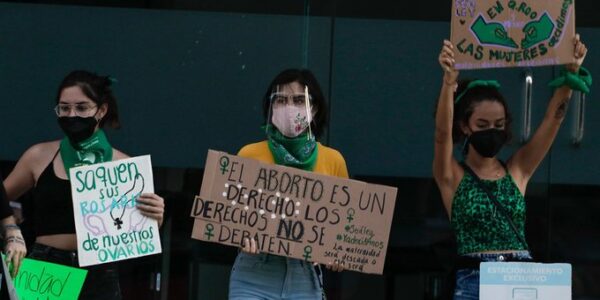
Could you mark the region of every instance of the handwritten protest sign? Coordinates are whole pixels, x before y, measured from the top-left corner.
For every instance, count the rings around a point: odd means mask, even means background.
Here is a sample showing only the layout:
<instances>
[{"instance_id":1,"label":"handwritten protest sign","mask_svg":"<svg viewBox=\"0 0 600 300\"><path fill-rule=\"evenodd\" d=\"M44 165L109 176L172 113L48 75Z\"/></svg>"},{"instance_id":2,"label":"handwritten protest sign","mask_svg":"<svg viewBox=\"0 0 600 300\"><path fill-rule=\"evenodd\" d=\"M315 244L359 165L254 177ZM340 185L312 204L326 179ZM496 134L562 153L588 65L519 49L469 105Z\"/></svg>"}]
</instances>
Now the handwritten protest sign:
<instances>
[{"instance_id":1,"label":"handwritten protest sign","mask_svg":"<svg viewBox=\"0 0 600 300\"><path fill-rule=\"evenodd\" d=\"M195 221L191 238L240 247L244 238L254 238L262 252L320 263L341 262L348 270L381 274L383 270L397 192L395 188L328 176L282 166L269 164L220 152L209 150L200 194L195 200L191 214Z\"/></svg>"},{"instance_id":2,"label":"handwritten protest sign","mask_svg":"<svg viewBox=\"0 0 600 300\"><path fill-rule=\"evenodd\" d=\"M150 156L142 156L132 158L70 169L71 186L78 245L79 266L87 266L134 258L137 257L161 253L161 247L157 221L141 215L136 206L136 199L142 193L149 193L154 191L152 170Z\"/></svg>"},{"instance_id":3,"label":"handwritten protest sign","mask_svg":"<svg viewBox=\"0 0 600 300\"><path fill-rule=\"evenodd\" d=\"M575 5L574 0L453 0L451 23L451 40L455 47L456 69L469 69L503 67L552 65L564 64L574 61L574 53L573 38L575 34Z\"/></svg>"},{"instance_id":4,"label":"handwritten protest sign","mask_svg":"<svg viewBox=\"0 0 600 300\"><path fill-rule=\"evenodd\" d=\"M25 258L22 262L18 274L14 279L10 276L6 276L6 281L9 292L9 296L10 300L17 299L25 300L34 299L61 300L77 300L87 275L87 270L75 268L57 264ZM6 275L8 269L5 264L3 255L3 266Z\"/></svg>"}]
</instances>

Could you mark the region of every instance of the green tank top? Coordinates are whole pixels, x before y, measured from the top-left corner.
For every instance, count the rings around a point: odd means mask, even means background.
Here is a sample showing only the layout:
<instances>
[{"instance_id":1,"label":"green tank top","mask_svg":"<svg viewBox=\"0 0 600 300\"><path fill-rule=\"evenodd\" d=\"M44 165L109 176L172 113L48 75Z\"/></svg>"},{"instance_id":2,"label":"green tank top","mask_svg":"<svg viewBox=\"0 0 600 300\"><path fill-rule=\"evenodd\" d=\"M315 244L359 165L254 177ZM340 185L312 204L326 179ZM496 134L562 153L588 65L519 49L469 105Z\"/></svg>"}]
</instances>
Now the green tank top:
<instances>
[{"instance_id":1,"label":"green tank top","mask_svg":"<svg viewBox=\"0 0 600 300\"><path fill-rule=\"evenodd\" d=\"M455 193L452 205L451 220L451 225L457 237L458 254L461 255L475 252L509 250L527 250L515 234L505 216L495 206L483 189L479 187L475 177L474 178L466 171ZM483 184L494 194L500 204L505 208L520 234L524 237L524 232L526 211L524 198L508 171L505 176L498 180L482 180Z\"/></svg>"}]
</instances>

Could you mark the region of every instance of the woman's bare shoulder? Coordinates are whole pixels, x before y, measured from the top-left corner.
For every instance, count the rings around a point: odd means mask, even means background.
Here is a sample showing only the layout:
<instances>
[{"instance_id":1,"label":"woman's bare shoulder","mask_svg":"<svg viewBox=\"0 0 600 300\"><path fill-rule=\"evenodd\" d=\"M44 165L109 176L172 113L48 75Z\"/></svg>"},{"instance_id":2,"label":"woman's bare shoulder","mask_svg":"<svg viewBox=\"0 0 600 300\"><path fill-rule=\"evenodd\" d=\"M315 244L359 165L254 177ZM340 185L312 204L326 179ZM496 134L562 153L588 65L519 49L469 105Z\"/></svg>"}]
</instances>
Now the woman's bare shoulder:
<instances>
[{"instance_id":1,"label":"woman's bare shoulder","mask_svg":"<svg viewBox=\"0 0 600 300\"><path fill-rule=\"evenodd\" d=\"M113 160L119 160L129 158L130 156L115 148L113 148Z\"/></svg>"}]
</instances>

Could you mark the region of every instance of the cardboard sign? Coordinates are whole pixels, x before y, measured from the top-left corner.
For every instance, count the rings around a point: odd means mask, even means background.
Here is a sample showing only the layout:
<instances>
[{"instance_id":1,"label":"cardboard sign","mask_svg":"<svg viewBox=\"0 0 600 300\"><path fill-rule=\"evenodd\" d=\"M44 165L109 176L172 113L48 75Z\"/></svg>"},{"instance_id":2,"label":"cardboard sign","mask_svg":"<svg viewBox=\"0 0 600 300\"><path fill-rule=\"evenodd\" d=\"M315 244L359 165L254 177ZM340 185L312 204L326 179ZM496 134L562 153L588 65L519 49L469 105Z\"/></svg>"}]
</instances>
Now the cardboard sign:
<instances>
[{"instance_id":1,"label":"cardboard sign","mask_svg":"<svg viewBox=\"0 0 600 300\"><path fill-rule=\"evenodd\" d=\"M574 62L575 8L574 0L453 0L451 23L451 40L455 47L456 69L470 69L504 67L553 65L563 64Z\"/></svg>"},{"instance_id":2,"label":"cardboard sign","mask_svg":"<svg viewBox=\"0 0 600 300\"><path fill-rule=\"evenodd\" d=\"M142 193L150 193L154 192L152 170L150 156L142 156L132 158L70 169L70 178L78 246L78 257L80 266L88 266L161 253L161 247L157 221L141 215L136 206L136 199Z\"/></svg>"},{"instance_id":3,"label":"cardboard sign","mask_svg":"<svg viewBox=\"0 0 600 300\"><path fill-rule=\"evenodd\" d=\"M22 262L21 266L17 275L14 279L10 276L6 276L6 281L10 300L19 299L23 300L32 299L65 300L77 300L87 275L87 270L80 269L52 263L25 258ZM9 274L3 255L3 266L5 274Z\"/></svg>"},{"instance_id":4,"label":"cardboard sign","mask_svg":"<svg viewBox=\"0 0 600 300\"><path fill-rule=\"evenodd\" d=\"M500 263L496 262L486 262L480 264L480 299L486 300L523 299L571 300L571 274L572 270L570 264L553 264L531 263L505 262Z\"/></svg>"},{"instance_id":5,"label":"cardboard sign","mask_svg":"<svg viewBox=\"0 0 600 300\"><path fill-rule=\"evenodd\" d=\"M196 199L190 215L196 219L191 238L240 247L244 238L254 238L262 252L326 264L338 260L346 269L360 272L381 274L383 270L397 192L396 188L318 174L293 168L269 164L220 152L209 150L200 194Z\"/></svg>"}]
</instances>

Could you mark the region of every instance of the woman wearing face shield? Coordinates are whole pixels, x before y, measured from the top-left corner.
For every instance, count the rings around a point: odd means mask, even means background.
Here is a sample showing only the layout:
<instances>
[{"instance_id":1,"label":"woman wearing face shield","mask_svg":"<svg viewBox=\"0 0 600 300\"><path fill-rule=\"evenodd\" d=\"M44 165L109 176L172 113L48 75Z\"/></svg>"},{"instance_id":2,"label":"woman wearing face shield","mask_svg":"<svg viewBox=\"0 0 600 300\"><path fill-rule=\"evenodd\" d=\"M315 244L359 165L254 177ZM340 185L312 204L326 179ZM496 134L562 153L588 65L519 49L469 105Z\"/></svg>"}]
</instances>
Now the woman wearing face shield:
<instances>
[{"instance_id":1,"label":"woman wearing face shield","mask_svg":"<svg viewBox=\"0 0 600 300\"><path fill-rule=\"evenodd\" d=\"M263 100L263 110L266 121L264 129L266 140L244 146L239 152L239 156L256 159L266 163L283 165L327 175L348 178L345 161L338 151L320 144L316 139L323 131L327 114L327 108L324 97L314 75L309 70L287 69L278 74L270 84ZM229 292L229 299L323 299L323 294L320 267L301 260L272 255L260 252L261 245L255 239L245 239L242 251L238 254L231 273ZM335 261L326 267L335 271L342 271L343 267Z\"/></svg>"},{"instance_id":2,"label":"woman wearing face shield","mask_svg":"<svg viewBox=\"0 0 600 300\"><path fill-rule=\"evenodd\" d=\"M454 299L479 299L479 263L483 261L524 261L532 260L524 237L525 221L525 205L524 196L528 182L550 148L561 125L573 89L588 90L592 80L587 71L581 66L588 50L577 35L573 42L575 63L566 65L562 76L551 83L556 89L548 105L544 119L531 139L519 149L504 163L496 158L497 153L510 138L511 117L497 81L474 80L457 82L458 72L454 67L454 46L446 40L439 56L439 62L444 71L443 81L436 113L435 147L434 151L433 174L440 191L444 205L456 234L459 258ZM457 143L462 146L464 161L459 163L453 156L453 146Z\"/></svg>"},{"instance_id":3,"label":"woman wearing face shield","mask_svg":"<svg viewBox=\"0 0 600 300\"><path fill-rule=\"evenodd\" d=\"M55 111L59 125L66 136L60 140L40 143L32 146L21 157L13 170L3 182L9 200L15 200L28 190L33 189L33 223L35 235L35 241L29 257L35 259L71 266L78 267L77 246L71 190L68 176L70 168L85 165L123 159L129 157L111 146L103 130L107 126L115 129L120 127L116 101L111 89L111 78L84 71L73 71L64 78L57 92ZM79 299L121 299L117 270L111 263L105 265L86 267L88 271ZM163 221L164 202L161 197L153 193L139 195L137 206L142 215L158 220L159 226Z\"/></svg>"}]
</instances>

